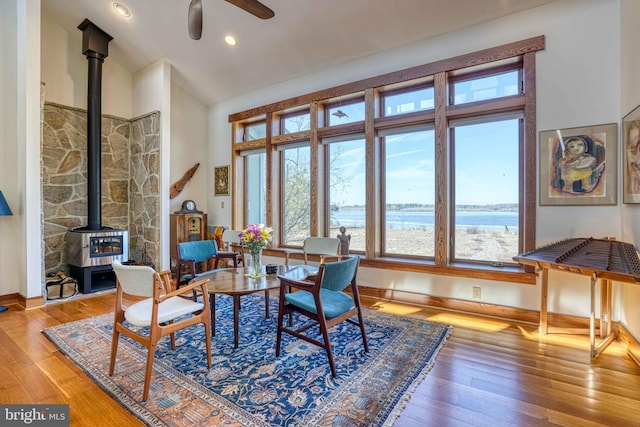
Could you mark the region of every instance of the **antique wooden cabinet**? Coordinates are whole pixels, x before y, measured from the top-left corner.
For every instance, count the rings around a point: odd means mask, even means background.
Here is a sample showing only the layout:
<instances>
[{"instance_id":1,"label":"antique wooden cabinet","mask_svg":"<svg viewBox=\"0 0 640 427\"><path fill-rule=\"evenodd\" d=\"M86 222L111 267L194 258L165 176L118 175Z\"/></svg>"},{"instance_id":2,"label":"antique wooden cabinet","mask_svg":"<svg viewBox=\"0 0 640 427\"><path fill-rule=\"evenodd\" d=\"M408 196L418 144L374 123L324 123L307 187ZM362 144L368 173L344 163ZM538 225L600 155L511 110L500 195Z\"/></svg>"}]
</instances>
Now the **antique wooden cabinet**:
<instances>
[{"instance_id":1,"label":"antique wooden cabinet","mask_svg":"<svg viewBox=\"0 0 640 427\"><path fill-rule=\"evenodd\" d=\"M178 243L188 241L206 240L207 236L207 214L197 210L192 200L186 200L182 209L170 215L170 255L172 262L177 258L177 251L176 247Z\"/></svg>"}]
</instances>

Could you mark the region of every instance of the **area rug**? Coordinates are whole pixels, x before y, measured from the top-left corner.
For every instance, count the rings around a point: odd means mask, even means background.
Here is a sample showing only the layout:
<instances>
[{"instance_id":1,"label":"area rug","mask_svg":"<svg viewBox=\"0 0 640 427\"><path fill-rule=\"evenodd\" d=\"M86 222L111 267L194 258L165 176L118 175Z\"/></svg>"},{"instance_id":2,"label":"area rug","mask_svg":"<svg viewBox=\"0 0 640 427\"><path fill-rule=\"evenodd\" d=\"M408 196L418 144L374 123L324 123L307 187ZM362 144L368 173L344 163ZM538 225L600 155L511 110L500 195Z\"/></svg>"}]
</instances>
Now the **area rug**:
<instances>
[{"instance_id":1,"label":"area rug","mask_svg":"<svg viewBox=\"0 0 640 427\"><path fill-rule=\"evenodd\" d=\"M228 426L383 426L393 424L418 384L425 378L451 331L451 326L414 318L365 309L365 323L370 351L365 353L358 327L346 321L330 330L337 373L336 378L332 377L324 350L284 333L280 357L274 357L277 322L277 299L270 300L271 317L264 319L264 298L257 294L243 296L241 303L239 348L233 348L232 298L222 295L217 297L216 336L212 338L213 366L208 371L204 346L204 328L199 325L176 333L176 350L172 352L168 338L161 341L157 349L149 397L145 403L141 401L147 349L121 336L114 375L108 376L109 355L112 333L112 315L108 314L46 329L42 332L68 357L86 372L89 377L145 424L156 426L209 425Z\"/></svg>"}]
</instances>

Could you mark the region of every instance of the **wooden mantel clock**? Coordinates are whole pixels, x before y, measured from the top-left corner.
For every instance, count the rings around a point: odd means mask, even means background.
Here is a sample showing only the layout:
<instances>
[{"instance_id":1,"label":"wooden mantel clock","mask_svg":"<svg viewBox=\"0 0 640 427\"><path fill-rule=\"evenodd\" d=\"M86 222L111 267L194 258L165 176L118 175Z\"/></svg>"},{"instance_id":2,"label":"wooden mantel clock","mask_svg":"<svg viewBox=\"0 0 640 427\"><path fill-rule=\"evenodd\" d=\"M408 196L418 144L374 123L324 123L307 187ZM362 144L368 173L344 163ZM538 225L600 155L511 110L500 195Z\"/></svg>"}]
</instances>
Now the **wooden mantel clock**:
<instances>
[{"instance_id":1,"label":"wooden mantel clock","mask_svg":"<svg viewBox=\"0 0 640 427\"><path fill-rule=\"evenodd\" d=\"M193 200L185 200L182 205L181 209L170 215L170 254L171 260L177 259L177 244L182 242L189 241L205 240L207 237L207 214L198 210Z\"/></svg>"}]
</instances>

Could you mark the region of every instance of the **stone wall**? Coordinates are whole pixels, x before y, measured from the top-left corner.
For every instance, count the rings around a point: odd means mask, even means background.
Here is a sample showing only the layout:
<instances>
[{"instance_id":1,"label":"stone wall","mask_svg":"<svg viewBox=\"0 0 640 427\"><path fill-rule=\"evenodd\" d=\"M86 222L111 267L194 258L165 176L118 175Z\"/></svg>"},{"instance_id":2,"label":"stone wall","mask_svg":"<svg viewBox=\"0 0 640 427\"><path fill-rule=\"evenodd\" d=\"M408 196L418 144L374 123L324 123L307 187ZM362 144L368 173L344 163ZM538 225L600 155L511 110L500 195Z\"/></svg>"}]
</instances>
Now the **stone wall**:
<instances>
[{"instance_id":1,"label":"stone wall","mask_svg":"<svg viewBox=\"0 0 640 427\"><path fill-rule=\"evenodd\" d=\"M102 225L129 230L130 259L160 265L158 256L159 226L158 216L159 206L158 178L159 162L159 112L130 120L109 116L102 116L101 160L102 164ZM86 110L78 109L45 102L42 136L42 212L44 236L45 273L64 271L69 272L63 256L63 241L66 230L87 225L87 181ZM141 193L144 203L140 203Z\"/></svg>"},{"instance_id":2,"label":"stone wall","mask_svg":"<svg viewBox=\"0 0 640 427\"><path fill-rule=\"evenodd\" d=\"M155 266L161 265L159 256L160 226L159 172L160 122L160 113L156 112L131 120L131 139L130 162L132 172L129 178L129 190L130 202L129 206L130 258L140 262L151 263Z\"/></svg>"}]
</instances>

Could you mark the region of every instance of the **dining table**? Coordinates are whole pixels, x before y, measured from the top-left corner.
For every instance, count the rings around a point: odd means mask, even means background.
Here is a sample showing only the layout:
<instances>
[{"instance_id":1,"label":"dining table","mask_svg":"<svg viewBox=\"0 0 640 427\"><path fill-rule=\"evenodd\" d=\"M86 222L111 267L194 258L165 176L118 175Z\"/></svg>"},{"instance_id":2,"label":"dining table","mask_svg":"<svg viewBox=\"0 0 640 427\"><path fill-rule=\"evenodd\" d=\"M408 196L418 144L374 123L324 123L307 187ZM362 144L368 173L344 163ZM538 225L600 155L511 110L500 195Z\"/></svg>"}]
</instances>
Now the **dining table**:
<instances>
[{"instance_id":1,"label":"dining table","mask_svg":"<svg viewBox=\"0 0 640 427\"><path fill-rule=\"evenodd\" d=\"M234 348L238 348L239 338L238 330L241 311L241 303L240 298L244 295L260 292L264 292L265 302L265 318L269 318L269 294L272 289L276 289L280 287L278 276L282 275L295 280L304 280L317 274L318 269L313 266L304 264L291 266L279 265L274 273L266 274L264 265L262 274L255 276L249 275L249 267L241 267L220 269L201 274L193 280L209 279L207 287L210 303L212 336L216 335L216 310L215 297L219 294L230 295L233 299L234 343Z\"/></svg>"}]
</instances>

